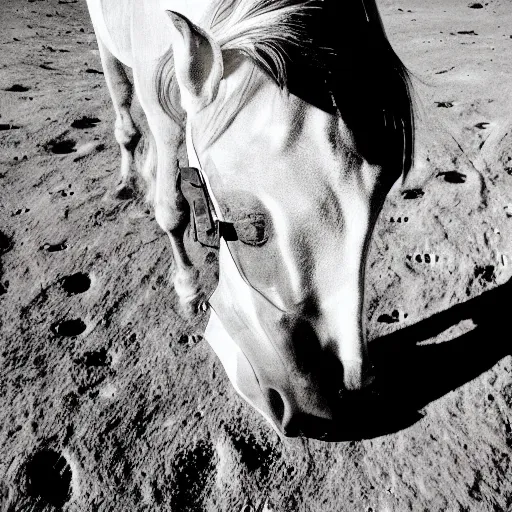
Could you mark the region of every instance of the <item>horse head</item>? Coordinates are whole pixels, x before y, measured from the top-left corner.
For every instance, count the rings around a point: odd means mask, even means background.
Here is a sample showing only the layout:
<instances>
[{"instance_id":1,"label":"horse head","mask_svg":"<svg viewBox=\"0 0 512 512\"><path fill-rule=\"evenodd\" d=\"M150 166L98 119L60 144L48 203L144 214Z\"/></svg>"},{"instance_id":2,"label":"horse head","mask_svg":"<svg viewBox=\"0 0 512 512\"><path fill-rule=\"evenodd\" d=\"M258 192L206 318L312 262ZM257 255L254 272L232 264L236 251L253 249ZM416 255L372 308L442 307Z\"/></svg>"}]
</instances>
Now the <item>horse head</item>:
<instances>
[{"instance_id":1,"label":"horse head","mask_svg":"<svg viewBox=\"0 0 512 512\"><path fill-rule=\"evenodd\" d=\"M187 121L187 148L190 166L197 169L211 202L213 221L220 224L219 283L208 303L212 310L205 336L218 355L235 389L284 435L321 435L343 420L345 407L371 382L363 317L365 263L371 234L386 195L403 170L412 131L409 98L402 68L400 77L392 76L407 96L399 113L390 108L396 104L380 90L368 101L366 122L359 121L339 88L342 81L352 79L348 63L343 77L324 70L331 85L321 78L324 106L306 99L309 88L299 79L294 90L292 81L285 76L295 50L301 56L300 29L310 7L285 0L270 2L238 1L229 13L216 11L217 22L206 28L195 25L184 15L169 11L174 71ZM393 87L393 81L384 77L376 89ZM277 47L288 40L290 52L279 53ZM394 129L385 125L393 114ZM379 129L364 124L379 122Z\"/></svg>"}]
</instances>

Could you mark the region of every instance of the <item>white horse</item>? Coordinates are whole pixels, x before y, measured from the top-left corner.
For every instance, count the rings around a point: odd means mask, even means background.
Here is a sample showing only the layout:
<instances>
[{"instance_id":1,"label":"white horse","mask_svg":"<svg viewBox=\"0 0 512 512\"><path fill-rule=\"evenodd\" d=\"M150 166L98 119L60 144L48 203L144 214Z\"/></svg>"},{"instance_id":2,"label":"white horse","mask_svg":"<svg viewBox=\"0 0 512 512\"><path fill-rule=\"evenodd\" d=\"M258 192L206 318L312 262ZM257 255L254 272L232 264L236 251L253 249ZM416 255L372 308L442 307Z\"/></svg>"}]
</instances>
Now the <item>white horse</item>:
<instances>
[{"instance_id":1,"label":"white horse","mask_svg":"<svg viewBox=\"0 0 512 512\"><path fill-rule=\"evenodd\" d=\"M189 165L199 170L197 178L209 195L212 223L229 226L231 235L220 239L218 288L206 302L212 311L205 336L218 355L235 389L284 435L321 436L344 420L345 396L356 397L370 380L363 316L364 277L367 248L377 216L393 183L407 172L412 162L414 125L407 72L387 41L374 0L142 0L87 0L107 81L117 115L116 136L121 148L121 189L127 185L138 133L129 112L133 89L120 63L132 68L135 91L146 115L157 152L152 194L156 219L169 236L177 269L173 283L182 302L196 307L205 298L182 242L191 213L181 190L177 151L185 131Z\"/></svg>"}]
</instances>

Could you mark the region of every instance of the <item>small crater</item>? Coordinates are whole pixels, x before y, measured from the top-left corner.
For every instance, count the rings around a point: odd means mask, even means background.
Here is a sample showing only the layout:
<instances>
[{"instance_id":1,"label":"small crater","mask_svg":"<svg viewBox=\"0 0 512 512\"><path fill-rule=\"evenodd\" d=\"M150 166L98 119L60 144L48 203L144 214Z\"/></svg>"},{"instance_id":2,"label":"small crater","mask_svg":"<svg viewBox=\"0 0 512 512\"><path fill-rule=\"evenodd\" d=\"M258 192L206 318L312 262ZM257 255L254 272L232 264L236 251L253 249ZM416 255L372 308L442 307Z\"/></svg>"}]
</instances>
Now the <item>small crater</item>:
<instances>
[{"instance_id":1,"label":"small crater","mask_svg":"<svg viewBox=\"0 0 512 512\"><path fill-rule=\"evenodd\" d=\"M47 145L47 150L55 154L68 154L76 152L76 142L71 139L65 139L63 140L55 141L50 141Z\"/></svg>"},{"instance_id":2,"label":"small crater","mask_svg":"<svg viewBox=\"0 0 512 512\"><path fill-rule=\"evenodd\" d=\"M102 348L98 350L85 352L82 357L82 361L85 366L90 367L102 367L107 365L110 363L111 359L106 349Z\"/></svg>"},{"instance_id":3,"label":"small crater","mask_svg":"<svg viewBox=\"0 0 512 512\"><path fill-rule=\"evenodd\" d=\"M16 130L21 128L20 127L20 126L8 123L7 124L3 123L0 123L0 131Z\"/></svg>"},{"instance_id":4,"label":"small crater","mask_svg":"<svg viewBox=\"0 0 512 512\"><path fill-rule=\"evenodd\" d=\"M12 240L9 236L4 233L0 231L0 254L3 254L7 252L12 248L13 244Z\"/></svg>"},{"instance_id":5,"label":"small crater","mask_svg":"<svg viewBox=\"0 0 512 512\"><path fill-rule=\"evenodd\" d=\"M7 294L9 287L9 281L5 281L4 283L0 283L0 296Z\"/></svg>"},{"instance_id":6,"label":"small crater","mask_svg":"<svg viewBox=\"0 0 512 512\"><path fill-rule=\"evenodd\" d=\"M473 30L465 30L461 31L458 31L457 34L464 35L479 35Z\"/></svg>"},{"instance_id":7,"label":"small crater","mask_svg":"<svg viewBox=\"0 0 512 512\"><path fill-rule=\"evenodd\" d=\"M426 253L424 254L408 255L407 254L406 259L412 263L413 259L418 263L425 263L429 265L432 264L439 262L439 258L440 259L438 255L433 255Z\"/></svg>"},{"instance_id":8,"label":"small crater","mask_svg":"<svg viewBox=\"0 0 512 512\"><path fill-rule=\"evenodd\" d=\"M468 4L468 7L474 9L482 9L483 7L484 6L480 3L476 2Z\"/></svg>"},{"instance_id":9,"label":"small crater","mask_svg":"<svg viewBox=\"0 0 512 512\"><path fill-rule=\"evenodd\" d=\"M70 295L78 294L83 293L89 290L91 284L91 280L88 274L79 272L72 275L62 278L62 286L64 290Z\"/></svg>"},{"instance_id":10,"label":"small crater","mask_svg":"<svg viewBox=\"0 0 512 512\"><path fill-rule=\"evenodd\" d=\"M97 124L101 122L99 118L83 116L81 119L78 119L72 122L71 126L74 128L81 129L86 129L95 127Z\"/></svg>"},{"instance_id":11,"label":"small crater","mask_svg":"<svg viewBox=\"0 0 512 512\"><path fill-rule=\"evenodd\" d=\"M30 209L28 208L21 208L12 213L11 216L16 216L21 215L21 214L30 212Z\"/></svg>"},{"instance_id":12,"label":"small crater","mask_svg":"<svg viewBox=\"0 0 512 512\"><path fill-rule=\"evenodd\" d=\"M480 122L475 125L475 128L483 130L486 129L489 125L489 123L487 122Z\"/></svg>"},{"instance_id":13,"label":"small crater","mask_svg":"<svg viewBox=\"0 0 512 512\"><path fill-rule=\"evenodd\" d=\"M50 505L57 507L62 507L69 501L72 491L71 485L72 479L72 470L69 464L63 455L56 451L48 449L44 449L36 453L27 461L25 469L26 481L26 489L29 496L30 496L43 506Z\"/></svg>"},{"instance_id":14,"label":"small crater","mask_svg":"<svg viewBox=\"0 0 512 512\"><path fill-rule=\"evenodd\" d=\"M453 102L435 102L438 108L451 108L454 106Z\"/></svg>"},{"instance_id":15,"label":"small crater","mask_svg":"<svg viewBox=\"0 0 512 512\"><path fill-rule=\"evenodd\" d=\"M47 243L42 246L42 249L47 251L48 252L57 252L62 251L67 249L68 247L67 243L64 240L63 242L56 244L49 244Z\"/></svg>"},{"instance_id":16,"label":"small crater","mask_svg":"<svg viewBox=\"0 0 512 512\"><path fill-rule=\"evenodd\" d=\"M477 266L474 273L475 277L479 279L488 283L491 283L495 281L495 267L492 265L485 266Z\"/></svg>"},{"instance_id":17,"label":"small crater","mask_svg":"<svg viewBox=\"0 0 512 512\"><path fill-rule=\"evenodd\" d=\"M402 197L407 200L411 200L420 198L424 196L424 191L421 189L417 188L415 189L411 189L402 191Z\"/></svg>"},{"instance_id":18,"label":"small crater","mask_svg":"<svg viewBox=\"0 0 512 512\"><path fill-rule=\"evenodd\" d=\"M10 87L4 89L5 91L12 92L26 92L30 90L30 87L27 87L19 84L15 84Z\"/></svg>"},{"instance_id":19,"label":"small crater","mask_svg":"<svg viewBox=\"0 0 512 512\"><path fill-rule=\"evenodd\" d=\"M178 342L179 345L188 345L188 335L184 334L179 337Z\"/></svg>"},{"instance_id":20,"label":"small crater","mask_svg":"<svg viewBox=\"0 0 512 512\"><path fill-rule=\"evenodd\" d=\"M399 312L395 309L391 314L391 315L387 314L383 314L378 317L377 321L380 323L391 324L400 322L399 321Z\"/></svg>"},{"instance_id":21,"label":"small crater","mask_svg":"<svg viewBox=\"0 0 512 512\"><path fill-rule=\"evenodd\" d=\"M446 182L453 184L462 184L466 182L467 176L464 174L457 171L448 171L444 172L437 173L437 177L443 177Z\"/></svg>"},{"instance_id":22,"label":"small crater","mask_svg":"<svg viewBox=\"0 0 512 512\"><path fill-rule=\"evenodd\" d=\"M55 323L51 327L51 331L55 334L62 337L75 337L81 334L85 331L87 327L83 320L79 319L71 319Z\"/></svg>"},{"instance_id":23,"label":"small crater","mask_svg":"<svg viewBox=\"0 0 512 512\"><path fill-rule=\"evenodd\" d=\"M86 73L93 74L104 74L103 72L92 68L88 68L87 70L86 68Z\"/></svg>"},{"instance_id":24,"label":"small crater","mask_svg":"<svg viewBox=\"0 0 512 512\"><path fill-rule=\"evenodd\" d=\"M202 336L198 334L184 334L179 337L177 341L178 345L185 347L192 347L202 341ZM174 342L170 341L170 346L172 346Z\"/></svg>"}]
</instances>

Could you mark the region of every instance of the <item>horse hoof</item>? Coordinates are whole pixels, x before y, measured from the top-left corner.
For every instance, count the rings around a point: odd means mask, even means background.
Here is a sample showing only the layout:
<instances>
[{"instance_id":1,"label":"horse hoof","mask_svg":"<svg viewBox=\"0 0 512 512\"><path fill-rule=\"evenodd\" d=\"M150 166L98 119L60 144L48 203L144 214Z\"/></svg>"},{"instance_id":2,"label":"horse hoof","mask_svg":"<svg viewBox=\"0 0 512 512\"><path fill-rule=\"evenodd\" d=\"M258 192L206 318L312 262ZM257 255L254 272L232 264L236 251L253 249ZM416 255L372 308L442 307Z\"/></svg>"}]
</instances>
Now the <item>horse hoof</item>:
<instances>
[{"instance_id":1,"label":"horse hoof","mask_svg":"<svg viewBox=\"0 0 512 512\"><path fill-rule=\"evenodd\" d=\"M192 298L188 298L180 300L181 309L183 313L186 318L193 318L205 311L202 306L204 303L204 298L201 293L197 296Z\"/></svg>"}]
</instances>

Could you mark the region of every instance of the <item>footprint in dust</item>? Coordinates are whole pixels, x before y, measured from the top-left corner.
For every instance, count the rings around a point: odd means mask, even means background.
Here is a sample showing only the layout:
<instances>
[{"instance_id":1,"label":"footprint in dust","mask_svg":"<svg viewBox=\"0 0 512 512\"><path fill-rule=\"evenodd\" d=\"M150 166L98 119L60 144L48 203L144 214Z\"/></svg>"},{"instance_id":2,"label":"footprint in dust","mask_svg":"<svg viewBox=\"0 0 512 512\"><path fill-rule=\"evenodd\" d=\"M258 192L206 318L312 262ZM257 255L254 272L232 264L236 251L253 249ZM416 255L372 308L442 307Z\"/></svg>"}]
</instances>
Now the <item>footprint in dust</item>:
<instances>
[{"instance_id":1,"label":"footprint in dust","mask_svg":"<svg viewBox=\"0 0 512 512\"><path fill-rule=\"evenodd\" d=\"M81 335L86 329L87 327L84 321L80 319L71 319L59 321L53 324L49 329L56 335L62 337L75 337Z\"/></svg>"},{"instance_id":2,"label":"footprint in dust","mask_svg":"<svg viewBox=\"0 0 512 512\"><path fill-rule=\"evenodd\" d=\"M83 116L83 117L72 122L71 125L74 128L81 129L85 129L94 128L97 124L101 122L101 120L95 117L91 117Z\"/></svg>"},{"instance_id":3,"label":"footprint in dust","mask_svg":"<svg viewBox=\"0 0 512 512\"><path fill-rule=\"evenodd\" d=\"M57 451L45 448L38 451L29 458L24 467L25 474L26 490L27 495L43 509L49 506L53 509L53 507L62 508L70 499L72 495L72 487L73 471L69 463L63 455Z\"/></svg>"},{"instance_id":4,"label":"footprint in dust","mask_svg":"<svg viewBox=\"0 0 512 512\"><path fill-rule=\"evenodd\" d=\"M182 451L177 454L172 464L174 479L171 490L170 503L172 510L178 510L181 512L194 512L198 510L203 510L205 502L208 496L214 473L214 453L213 448L209 442L202 440L196 443L191 449Z\"/></svg>"},{"instance_id":5,"label":"footprint in dust","mask_svg":"<svg viewBox=\"0 0 512 512\"><path fill-rule=\"evenodd\" d=\"M80 294L85 292L90 289L91 284L91 280L88 274L81 272L80 272L64 277L61 280L62 288L70 295Z\"/></svg>"}]
</instances>

